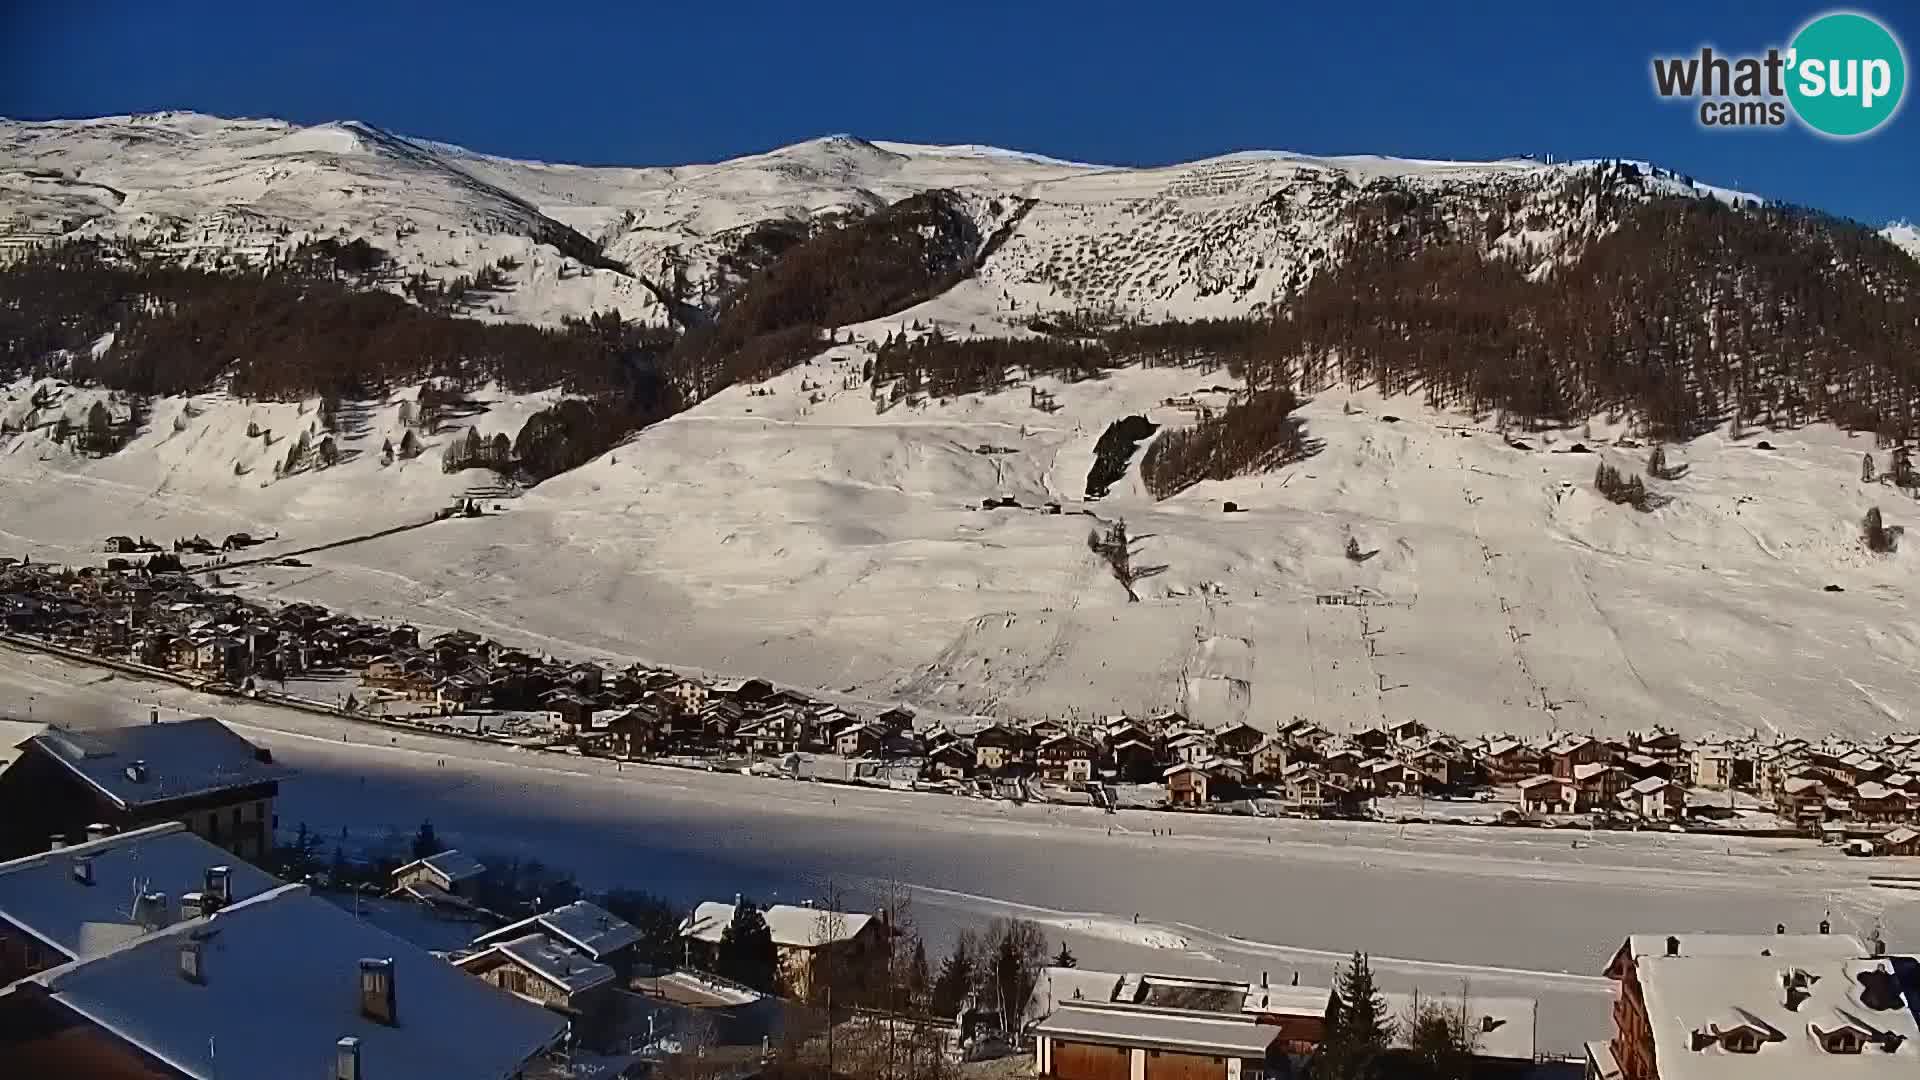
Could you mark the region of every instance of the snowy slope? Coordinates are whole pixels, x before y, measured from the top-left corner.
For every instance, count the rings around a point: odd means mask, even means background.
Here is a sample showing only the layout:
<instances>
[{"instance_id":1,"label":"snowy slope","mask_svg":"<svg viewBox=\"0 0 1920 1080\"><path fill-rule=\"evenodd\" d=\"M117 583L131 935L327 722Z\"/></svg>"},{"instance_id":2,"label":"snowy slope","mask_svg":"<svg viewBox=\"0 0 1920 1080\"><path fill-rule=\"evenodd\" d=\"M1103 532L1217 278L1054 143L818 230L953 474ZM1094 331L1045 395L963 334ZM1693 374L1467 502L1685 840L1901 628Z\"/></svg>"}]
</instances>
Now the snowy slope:
<instances>
[{"instance_id":1,"label":"snowy slope","mask_svg":"<svg viewBox=\"0 0 1920 1080\"><path fill-rule=\"evenodd\" d=\"M1822 429L1768 436L1776 450L1714 434L1671 453L1692 471L1660 489L1675 501L1645 516L1593 495L1594 454L1563 452L1578 440L1637 470L1646 452L1607 445L1611 431L1569 432L1515 450L1482 423L1363 395L1325 394L1304 413L1324 452L1277 474L1203 485L1156 505L1129 478L1097 504L1082 499L1093 443L1109 421L1136 411L1173 426L1193 419L1164 400L1233 381L1222 372L1138 369L1052 389L1062 409L1035 412L1024 390L880 412L855 376L866 353L848 345L759 387L737 387L477 520L452 522L312 556L313 568L252 569L234 578L261 596L314 599L421 624L461 625L558 652L647 659L961 711L1055 716L1180 707L1209 722L1243 717L1266 727L1300 714L1337 726L1413 717L1450 731L1613 731L1663 722L1687 731L1876 732L1913 726L1920 690L1920 627L1910 600L1915 550L1872 558L1857 543L1858 520L1874 504L1896 525L1920 526L1912 500L1858 478L1867 442ZM232 475L247 415L293 430L301 408L221 401L159 402L151 431L126 452L93 461L18 436L0 457L1 541L48 559L82 554L110 531L171 537L230 528L280 531L282 551L418 520L486 474L442 475L435 447L419 460L382 469L370 449L395 432L392 404L374 410L353 461L276 482ZM1088 529L1122 515L1141 539L1141 561L1166 566L1134 605L1085 548ZM495 397L479 428L512 431L535 403ZM1348 535L1374 556L1357 565L1342 554ZM1022 508L981 511L980 500L1004 494Z\"/></svg>"},{"instance_id":2,"label":"snowy slope","mask_svg":"<svg viewBox=\"0 0 1920 1080\"><path fill-rule=\"evenodd\" d=\"M1580 440L1636 473L1646 451L1608 447L1616 431L1569 432L1518 451L1475 419L1333 390L1304 410L1321 455L1271 475L1203 485L1156 505L1130 476L1095 505L1081 499L1095 441L1109 422L1138 411L1171 426L1194 421L1166 400L1233 382L1224 372L1131 369L1051 390L1061 410L1033 410L1027 389L882 410L858 375L873 343L917 321L957 333L1015 331L1032 312L1098 307L1158 317L1248 313L1281 298L1330 256L1339 208L1376 177L1445 193L1501 193L1521 208L1500 244L1547 261L1594 226L1579 214L1552 213L1554 185L1597 164L1450 163L1252 153L1154 170L1088 166L980 147L929 147L832 137L714 165L613 170L512 161L345 124L310 127L178 115L0 127L0 204L14 231L165 235L203 258L286 242L278 228L367 236L413 267L450 275L509 254L521 263L499 314L543 320L614 305L630 316L664 317L633 276L585 269L541 238L564 226L639 272L701 285L739 235L761 221L865 212L919 191L946 187L1005 240L972 278L918 308L846 329L856 339L763 385L735 387L479 520L447 522L310 556L314 566L247 570L234 579L261 596L316 599L420 624L459 625L555 651L659 661L955 710L1054 715L1180 707L1209 722L1242 717L1267 727L1298 713L1334 725L1413 717L1453 731L1619 730L1662 722L1690 731L1872 732L1916 724L1920 637L1907 586L1919 554L1869 557L1855 537L1868 506L1914 532L1920 511L1886 485L1859 482L1865 442L1821 428L1769 436L1777 451L1714 434L1670 453L1691 467L1666 508L1644 516L1593 496L1594 455L1557 452ZM77 425L99 392L21 384L1 389L0 457L0 550L93 559L105 534L278 533L272 552L349 539L426 517L458 494L492 487L489 473L444 474L439 449L470 426L510 435L553 395L480 394L481 412L432 437L420 459L381 464L380 443L401 438L400 395L352 406L339 465L274 480L271 466L314 420L314 403L247 403L215 393L156 401L145 433L111 458L81 458L46 437L57 413ZM1158 574L1132 605L1085 546L1090 527L1124 514ZM1744 198L1656 173L1648 190ZM982 499L1009 494L1022 509L977 510ZM1342 555L1349 535L1374 556L1356 565Z\"/></svg>"},{"instance_id":3,"label":"snowy slope","mask_svg":"<svg viewBox=\"0 0 1920 1080\"><path fill-rule=\"evenodd\" d=\"M395 255L400 272L449 279L510 257L512 285L475 314L540 322L616 307L629 317L664 322L666 312L635 275L675 288L687 299L711 305L730 287L717 268L756 224L864 214L916 193L949 188L973 210L984 237L1011 222L1002 244L970 284L1004 313L1097 308L1162 318L1236 314L1272 304L1324 263L1337 236L1336 214L1370 182L1388 178L1410 188L1504 198L1522 211L1549 210L1556 185L1601 163L1546 165L1527 160L1469 163L1251 152L1163 168L1105 168L985 147L877 143L841 134L718 163L654 168L606 168L519 161L401 136L353 121L302 127L275 120L226 120L188 112L41 123L0 121L0 246L64 236L135 236L206 262L258 260L311 236L362 237ZM1561 213L1503 239L1547 258L1561 243L1578 240L1590 224ZM1645 191L1736 197L1638 164ZM632 272L593 268L561 252L576 233Z\"/></svg>"},{"instance_id":4,"label":"snowy slope","mask_svg":"<svg viewBox=\"0 0 1920 1080\"><path fill-rule=\"evenodd\" d=\"M1881 232L1887 239L1917 259L1920 259L1920 229L1911 223L1900 222L1888 226Z\"/></svg>"}]
</instances>

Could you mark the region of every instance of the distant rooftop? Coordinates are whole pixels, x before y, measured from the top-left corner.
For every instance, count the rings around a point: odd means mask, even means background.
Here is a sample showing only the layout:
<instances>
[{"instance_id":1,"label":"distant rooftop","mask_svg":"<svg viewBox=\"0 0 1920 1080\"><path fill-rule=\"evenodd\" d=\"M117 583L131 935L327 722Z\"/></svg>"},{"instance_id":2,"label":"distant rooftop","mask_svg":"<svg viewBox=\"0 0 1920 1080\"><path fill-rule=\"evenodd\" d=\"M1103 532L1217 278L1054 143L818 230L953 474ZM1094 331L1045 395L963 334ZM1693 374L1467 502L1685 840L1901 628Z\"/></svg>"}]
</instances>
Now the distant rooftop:
<instances>
[{"instance_id":1,"label":"distant rooftop","mask_svg":"<svg viewBox=\"0 0 1920 1080\"><path fill-rule=\"evenodd\" d=\"M85 731L47 730L26 741L66 767L116 805L125 809L286 778L292 771L272 764L269 756L213 717L203 717L184 721L142 724Z\"/></svg>"},{"instance_id":2,"label":"distant rooftop","mask_svg":"<svg viewBox=\"0 0 1920 1080\"><path fill-rule=\"evenodd\" d=\"M596 962L565 946L551 941L546 935L535 932L496 942L490 948L512 959L554 985L570 993L578 993L613 981L617 976L612 968Z\"/></svg>"},{"instance_id":3,"label":"distant rooftop","mask_svg":"<svg viewBox=\"0 0 1920 1080\"><path fill-rule=\"evenodd\" d=\"M1234 1016L1149 1010L1124 1006L1073 1003L1062 1006L1034 1027L1034 1033L1056 1037L1092 1039L1102 1043L1245 1058L1264 1058L1281 1035L1281 1028L1258 1023L1252 1016Z\"/></svg>"},{"instance_id":4,"label":"distant rooftop","mask_svg":"<svg viewBox=\"0 0 1920 1080\"><path fill-rule=\"evenodd\" d=\"M537 929L564 940L595 960L602 959L640 940L641 934L638 929L587 900L572 903L492 931L476 939L475 945L484 945L523 935Z\"/></svg>"},{"instance_id":5,"label":"distant rooftop","mask_svg":"<svg viewBox=\"0 0 1920 1080\"><path fill-rule=\"evenodd\" d=\"M826 909L788 905L772 905L762 912L776 946L795 948L814 948L831 943L850 940L861 932L873 918L867 914L830 912ZM734 918L735 904L703 901L680 930L682 934L712 944L718 944L724 931Z\"/></svg>"},{"instance_id":6,"label":"distant rooftop","mask_svg":"<svg viewBox=\"0 0 1920 1080\"><path fill-rule=\"evenodd\" d=\"M431 869L450 883L456 883L481 876L485 871L485 867L475 859L455 849L449 849L403 865L395 871L395 875L423 866Z\"/></svg>"}]
</instances>

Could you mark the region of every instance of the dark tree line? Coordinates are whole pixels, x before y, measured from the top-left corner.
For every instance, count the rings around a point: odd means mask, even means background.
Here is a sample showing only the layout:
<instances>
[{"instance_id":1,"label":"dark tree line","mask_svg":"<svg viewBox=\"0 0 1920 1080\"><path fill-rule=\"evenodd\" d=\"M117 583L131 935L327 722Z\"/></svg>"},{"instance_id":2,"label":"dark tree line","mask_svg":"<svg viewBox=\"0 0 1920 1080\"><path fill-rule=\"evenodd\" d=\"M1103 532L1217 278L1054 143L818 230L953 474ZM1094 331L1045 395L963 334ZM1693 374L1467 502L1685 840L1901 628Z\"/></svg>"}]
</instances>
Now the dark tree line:
<instances>
[{"instance_id":1,"label":"dark tree line","mask_svg":"<svg viewBox=\"0 0 1920 1080\"><path fill-rule=\"evenodd\" d=\"M1206 417L1192 427L1164 432L1148 449L1141 462L1142 478L1154 498L1165 498L1204 480L1221 480L1272 469L1306 459L1319 451L1320 444L1306 436L1303 422L1292 415L1300 403L1290 389L1280 388L1256 391L1214 416Z\"/></svg>"},{"instance_id":2,"label":"dark tree line","mask_svg":"<svg viewBox=\"0 0 1920 1080\"><path fill-rule=\"evenodd\" d=\"M1260 380L1316 388L1339 382L1375 385L1390 393L1421 393L1434 405L1503 412L1527 426L1561 425L1602 412L1633 416L1655 437L1687 438L1718 425L1795 426L1822 420L1894 440L1913 439L1920 398L1920 265L1865 227L1793 208L1732 208L1713 200L1670 199L1635 206L1573 260L1542 277L1528 261L1490 253L1472 241L1357 211L1339 265L1314 279L1282 316ZM1419 216L1429 207L1402 198L1396 209Z\"/></svg>"},{"instance_id":3,"label":"dark tree line","mask_svg":"<svg viewBox=\"0 0 1920 1080\"><path fill-rule=\"evenodd\" d=\"M721 305L711 324L687 332L674 354L688 373L690 393L697 399L735 382L767 378L822 349L827 328L874 319L940 294L966 274L979 241L978 230L950 192L934 191L907 198L873 215L823 229L802 241L779 240L781 254Z\"/></svg>"},{"instance_id":4,"label":"dark tree line","mask_svg":"<svg viewBox=\"0 0 1920 1080\"><path fill-rule=\"evenodd\" d=\"M1087 478L1086 493L1087 498L1099 498L1105 496L1114 484L1123 478L1132 456L1141 441L1151 437L1158 427L1142 415L1133 415L1113 422L1102 434L1094 447L1094 461Z\"/></svg>"}]
</instances>

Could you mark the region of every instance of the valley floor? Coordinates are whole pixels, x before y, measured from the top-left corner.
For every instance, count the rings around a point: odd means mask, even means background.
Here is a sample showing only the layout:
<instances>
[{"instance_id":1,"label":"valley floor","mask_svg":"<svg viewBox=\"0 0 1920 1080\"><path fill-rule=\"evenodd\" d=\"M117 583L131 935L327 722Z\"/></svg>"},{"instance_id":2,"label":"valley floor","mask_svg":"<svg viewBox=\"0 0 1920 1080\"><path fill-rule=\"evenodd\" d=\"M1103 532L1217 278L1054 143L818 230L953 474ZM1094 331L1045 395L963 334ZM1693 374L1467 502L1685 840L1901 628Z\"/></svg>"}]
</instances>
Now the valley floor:
<instances>
[{"instance_id":1,"label":"valley floor","mask_svg":"<svg viewBox=\"0 0 1920 1080\"><path fill-rule=\"evenodd\" d=\"M1838 931L1866 934L1879 925L1895 948L1920 944L1920 894L1870 887L1866 866L1808 842L1648 834L1594 834L1278 821L1027 806L612 763L420 736L148 683L39 656L0 650L0 712L89 726L185 714L217 714L299 771L278 805L282 831L302 825L357 848L403 841L426 818L446 841L481 855L530 857L575 872L584 886L649 888L684 904L741 891L767 902L819 896L838 888L860 899L891 881L910 889L919 921L938 945L957 928L1003 914L1036 919L1093 967L1200 974L1227 971L1323 984L1350 949L1369 949L1388 989L1538 998L1541 1047L1566 1050L1607 1033L1610 986L1597 972L1630 932L1764 932L1778 922L1803 931L1829 915Z\"/></svg>"}]
</instances>

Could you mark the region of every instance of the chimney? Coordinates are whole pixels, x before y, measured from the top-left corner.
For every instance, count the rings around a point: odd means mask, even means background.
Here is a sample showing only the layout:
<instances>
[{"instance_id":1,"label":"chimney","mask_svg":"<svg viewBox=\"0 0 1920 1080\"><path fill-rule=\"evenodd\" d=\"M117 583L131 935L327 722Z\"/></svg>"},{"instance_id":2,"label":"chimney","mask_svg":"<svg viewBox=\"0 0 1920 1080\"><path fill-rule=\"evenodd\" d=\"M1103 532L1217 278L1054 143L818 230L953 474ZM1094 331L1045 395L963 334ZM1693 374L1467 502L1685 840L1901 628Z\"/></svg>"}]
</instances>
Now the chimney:
<instances>
[{"instance_id":1,"label":"chimney","mask_svg":"<svg viewBox=\"0 0 1920 1080\"><path fill-rule=\"evenodd\" d=\"M1819 925L1818 930L1821 935L1828 935L1831 931L1831 925L1829 920L1823 918Z\"/></svg>"},{"instance_id":2,"label":"chimney","mask_svg":"<svg viewBox=\"0 0 1920 1080\"><path fill-rule=\"evenodd\" d=\"M1267 989L1269 985L1268 978L1268 972L1264 970L1261 973L1261 980L1260 985L1263 990Z\"/></svg>"},{"instance_id":3,"label":"chimney","mask_svg":"<svg viewBox=\"0 0 1920 1080\"><path fill-rule=\"evenodd\" d=\"M178 955L179 972L182 978L191 983L205 985L203 942L196 938L190 938L180 944Z\"/></svg>"},{"instance_id":4,"label":"chimney","mask_svg":"<svg viewBox=\"0 0 1920 1080\"><path fill-rule=\"evenodd\" d=\"M147 779L147 768L145 760L136 760L129 763L123 772L128 780L136 783L143 782Z\"/></svg>"},{"instance_id":5,"label":"chimney","mask_svg":"<svg viewBox=\"0 0 1920 1080\"><path fill-rule=\"evenodd\" d=\"M203 893L194 891L181 894L181 917L183 921L197 918L210 913L215 905L208 904L209 898Z\"/></svg>"},{"instance_id":6,"label":"chimney","mask_svg":"<svg viewBox=\"0 0 1920 1080\"><path fill-rule=\"evenodd\" d=\"M157 706L150 708L150 724L156 725L159 723Z\"/></svg>"},{"instance_id":7,"label":"chimney","mask_svg":"<svg viewBox=\"0 0 1920 1080\"><path fill-rule=\"evenodd\" d=\"M1498 1025L1497 1019L1490 1014L1481 1016L1479 1025L1480 1029L1483 1033L1490 1033L1494 1031Z\"/></svg>"},{"instance_id":8,"label":"chimney","mask_svg":"<svg viewBox=\"0 0 1920 1080\"><path fill-rule=\"evenodd\" d=\"M364 958L359 961L361 1014L368 1019L391 1026L397 1024L397 1010L394 962L392 958Z\"/></svg>"},{"instance_id":9,"label":"chimney","mask_svg":"<svg viewBox=\"0 0 1920 1080\"><path fill-rule=\"evenodd\" d=\"M100 840L112 835L114 830L111 825L104 823L92 823L87 828L87 837L89 841Z\"/></svg>"},{"instance_id":10,"label":"chimney","mask_svg":"<svg viewBox=\"0 0 1920 1080\"><path fill-rule=\"evenodd\" d=\"M90 886L94 883L93 862L91 857L83 855L73 858L71 870L73 880L77 883L84 886Z\"/></svg>"},{"instance_id":11,"label":"chimney","mask_svg":"<svg viewBox=\"0 0 1920 1080\"><path fill-rule=\"evenodd\" d=\"M67 842L64 836L55 834L49 837L49 851L55 851L62 850L67 846Z\"/></svg>"},{"instance_id":12,"label":"chimney","mask_svg":"<svg viewBox=\"0 0 1920 1080\"><path fill-rule=\"evenodd\" d=\"M1784 923L1776 923L1776 935L1783 935L1787 932Z\"/></svg>"},{"instance_id":13,"label":"chimney","mask_svg":"<svg viewBox=\"0 0 1920 1080\"><path fill-rule=\"evenodd\" d=\"M360 1040L353 1037L345 1037L337 1040L334 1080L361 1080L360 1055Z\"/></svg>"},{"instance_id":14,"label":"chimney","mask_svg":"<svg viewBox=\"0 0 1920 1080\"><path fill-rule=\"evenodd\" d=\"M205 872L204 893L218 906L224 906L232 902L230 878L232 873L228 865L210 866Z\"/></svg>"},{"instance_id":15,"label":"chimney","mask_svg":"<svg viewBox=\"0 0 1920 1080\"><path fill-rule=\"evenodd\" d=\"M1680 942L1677 936L1668 936L1666 940L1666 956L1671 957L1678 957L1680 954Z\"/></svg>"},{"instance_id":16,"label":"chimney","mask_svg":"<svg viewBox=\"0 0 1920 1080\"><path fill-rule=\"evenodd\" d=\"M147 929L155 930L165 927L168 923L168 896L161 892L149 892L141 895L136 904L136 920Z\"/></svg>"}]
</instances>

